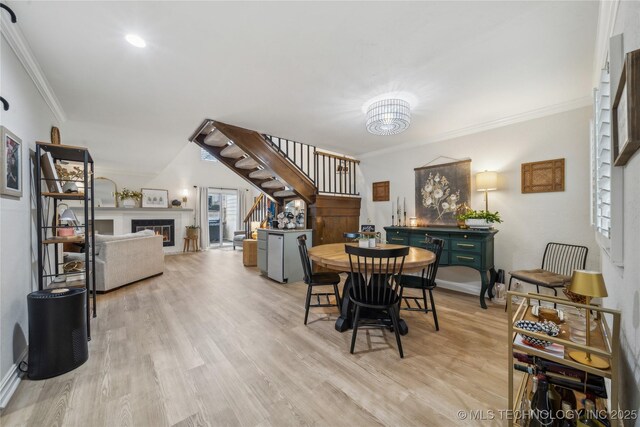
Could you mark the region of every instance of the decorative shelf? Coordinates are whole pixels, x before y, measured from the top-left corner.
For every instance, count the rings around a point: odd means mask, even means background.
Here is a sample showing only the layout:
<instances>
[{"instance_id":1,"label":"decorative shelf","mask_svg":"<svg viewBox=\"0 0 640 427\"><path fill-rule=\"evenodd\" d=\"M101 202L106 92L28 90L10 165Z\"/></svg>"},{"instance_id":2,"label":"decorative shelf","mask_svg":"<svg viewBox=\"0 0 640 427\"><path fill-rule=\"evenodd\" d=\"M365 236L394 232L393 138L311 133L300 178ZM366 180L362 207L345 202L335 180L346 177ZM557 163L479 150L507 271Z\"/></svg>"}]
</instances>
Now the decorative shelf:
<instances>
[{"instance_id":1,"label":"decorative shelf","mask_svg":"<svg viewBox=\"0 0 640 427\"><path fill-rule=\"evenodd\" d=\"M73 243L84 242L86 237L82 236L74 236L72 237L54 237L46 239L45 239L41 242L44 244L52 244L69 243Z\"/></svg>"},{"instance_id":2,"label":"decorative shelf","mask_svg":"<svg viewBox=\"0 0 640 427\"><path fill-rule=\"evenodd\" d=\"M55 198L58 199L84 199L85 196L84 193L66 193L48 192L44 192L43 191L42 196Z\"/></svg>"}]
</instances>

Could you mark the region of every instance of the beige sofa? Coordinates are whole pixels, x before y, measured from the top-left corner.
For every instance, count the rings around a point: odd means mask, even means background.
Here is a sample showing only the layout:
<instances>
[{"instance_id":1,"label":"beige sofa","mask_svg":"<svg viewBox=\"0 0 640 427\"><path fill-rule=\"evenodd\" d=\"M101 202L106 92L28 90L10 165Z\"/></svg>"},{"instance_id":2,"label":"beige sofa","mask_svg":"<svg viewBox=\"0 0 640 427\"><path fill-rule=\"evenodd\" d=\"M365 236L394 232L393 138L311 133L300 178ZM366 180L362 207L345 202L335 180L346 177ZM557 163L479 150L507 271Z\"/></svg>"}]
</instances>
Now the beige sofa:
<instances>
[{"instance_id":1,"label":"beige sofa","mask_svg":"<svg viewBox=\"0 0 640 427\"><path fill-rule=\"evenodd\" d=\"M96 288L98 292L105 292L133 282L164 273L164 263L163 240L162 236L158 236L148 229L141 232L115 236L95 234L96 246Z\"/></svg>"}]
</instances>

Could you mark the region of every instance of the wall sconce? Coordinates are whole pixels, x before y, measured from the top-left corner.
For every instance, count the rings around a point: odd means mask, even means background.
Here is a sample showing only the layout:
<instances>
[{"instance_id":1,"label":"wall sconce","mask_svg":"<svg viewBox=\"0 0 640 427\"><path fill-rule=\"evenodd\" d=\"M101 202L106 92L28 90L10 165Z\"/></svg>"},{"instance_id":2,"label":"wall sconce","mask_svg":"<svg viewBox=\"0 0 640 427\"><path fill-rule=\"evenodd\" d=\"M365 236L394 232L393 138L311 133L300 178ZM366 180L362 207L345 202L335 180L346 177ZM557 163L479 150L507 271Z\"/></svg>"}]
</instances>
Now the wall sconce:
<instances>
[{"instance_id":1,"label":"wall sconce","mask_svg":"<svg viewBox=\"0 0 640 427\"><path fill-rule=\"evenodd\" d=\"M186 206L187 201L188 193L189 195L188 189L183 189L182 192L182 201Z\"/></svg>"},{"instance_id":2,"label":"wall sconce","mask_svg":"<svg viewBox=\"0 0 640 427\"><path fill-rule=\"evenodd\" d=\"M485 191L485 211L488 211L488 191L493 191L498 189L498 176L497 172L493 171L486 171L476 174L476 191Z\"/></svg>"}]
</instances>

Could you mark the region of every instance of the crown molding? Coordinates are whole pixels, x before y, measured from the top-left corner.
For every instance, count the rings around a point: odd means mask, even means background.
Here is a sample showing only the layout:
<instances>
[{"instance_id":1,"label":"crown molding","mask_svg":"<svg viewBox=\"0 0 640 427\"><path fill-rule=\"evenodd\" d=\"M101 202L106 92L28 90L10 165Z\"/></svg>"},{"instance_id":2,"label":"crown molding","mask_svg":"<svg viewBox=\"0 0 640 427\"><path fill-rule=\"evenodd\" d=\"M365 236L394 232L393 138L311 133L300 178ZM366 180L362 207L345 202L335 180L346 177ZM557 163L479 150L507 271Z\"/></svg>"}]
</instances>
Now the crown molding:
<instances>
[{"instance_id":1,"label":"crown molding","mask_svg":"<svg viewBox=\"0 0 640 427\"><path fill-rule=\"evenodd\" d=\"M613 34L620 3L620 0L609 0L600 2L594 57L592 82L597 87L600 81L601 70L605 68L608 56L609 46L609 40Z\"/></svg>"},{"instance_id":2,"label":"crown molding","mask_svg":"<svg viewBox=\"0 0 640 427\"><path fill-rule=\"evenodd\" d=\"M487 122L477 124L428 137L420 141L413 141L400 144L390 147L366 153L358 156L361 160L383 154L390 153L453 139L486 131L510 125L528 121L592 105L592 100L590 96L586 96L581 98L545 107Z\"/></svg>"},{"instance_id":3,"label":"crown molding","mask_svg":"<svg viewBox=\"0 0 640 427\"><path fill-rule=\"evenodd\" d=\"M7 41L9 45L15 53L53 114L59 123L66 122L66 116L60 103L45 76L21 31L17 23L11 23L5 14L1 15L0 31Z\"/></svg>"}]
</instances>

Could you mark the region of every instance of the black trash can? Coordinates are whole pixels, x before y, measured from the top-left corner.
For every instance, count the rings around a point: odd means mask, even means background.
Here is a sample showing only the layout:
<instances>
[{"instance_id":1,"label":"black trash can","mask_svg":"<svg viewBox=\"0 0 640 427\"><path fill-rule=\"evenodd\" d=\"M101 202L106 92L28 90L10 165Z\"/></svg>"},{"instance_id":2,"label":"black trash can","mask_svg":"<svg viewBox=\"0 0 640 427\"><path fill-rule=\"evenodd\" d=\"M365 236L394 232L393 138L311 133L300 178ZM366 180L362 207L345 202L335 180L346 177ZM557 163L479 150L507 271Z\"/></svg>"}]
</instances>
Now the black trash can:
<instances>
[{"instance_id":1,"label":"black trash can","mask_svg":"<svg viewBox=\"0 0 640 427\"><path fill-rule=\"evenodd\" d=\"M33 380L50 378L70 371L83 364L88 358L88 345L86 307L86 289L78 288L61 288L32 292L27 296L28 304L29 336L28 377Z\"/></svg>"}]
</instances>

